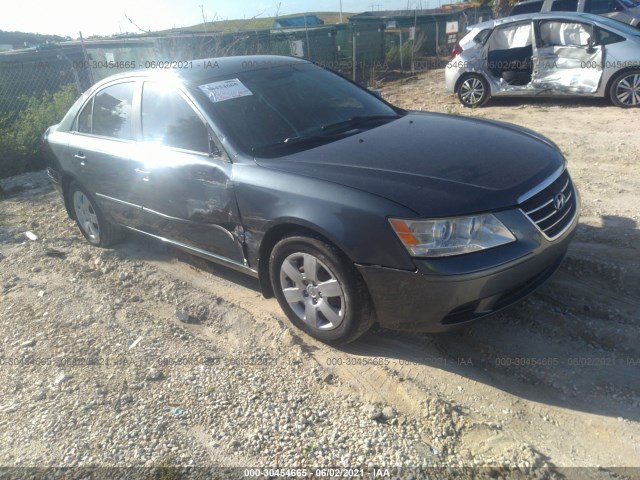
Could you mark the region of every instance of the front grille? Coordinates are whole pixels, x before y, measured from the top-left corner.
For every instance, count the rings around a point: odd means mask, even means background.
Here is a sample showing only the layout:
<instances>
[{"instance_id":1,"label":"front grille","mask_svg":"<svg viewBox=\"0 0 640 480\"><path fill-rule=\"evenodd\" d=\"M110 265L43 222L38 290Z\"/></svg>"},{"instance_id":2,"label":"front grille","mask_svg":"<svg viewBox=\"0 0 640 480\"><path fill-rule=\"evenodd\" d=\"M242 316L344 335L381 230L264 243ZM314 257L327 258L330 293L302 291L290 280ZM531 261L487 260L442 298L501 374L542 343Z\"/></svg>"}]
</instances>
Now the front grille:
<instances>
[{"instance_id":1,"label":"front grille","mask_svg":"<svg viewBox=\"0 0 640 480\"><path fill-rule=\"evenodd\" d=\"M557 180L540 192L523 202L520 206L521 209L528 217L548 239L554 239L561 235L572 222L577 212L577 196L567 170L565 170Z\"/></svg>"}]
</instances>

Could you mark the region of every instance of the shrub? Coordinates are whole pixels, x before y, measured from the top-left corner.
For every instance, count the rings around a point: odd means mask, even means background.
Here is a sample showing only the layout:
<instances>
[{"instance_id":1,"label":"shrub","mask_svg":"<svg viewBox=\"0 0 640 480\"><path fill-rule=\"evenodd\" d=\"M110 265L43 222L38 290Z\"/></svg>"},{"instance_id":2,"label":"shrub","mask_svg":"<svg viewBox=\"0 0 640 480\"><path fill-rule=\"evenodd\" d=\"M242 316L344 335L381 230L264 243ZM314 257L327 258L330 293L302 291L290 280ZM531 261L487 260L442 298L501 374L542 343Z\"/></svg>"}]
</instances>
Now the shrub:
<instances>
[{"instance_id":1,"label":"shrub","mask_svg":"<svg viewBox=\"0 0 640 480\"><path fill-rule=\"evenodd\" d=\"M53 94L46 92L40 96L22 97L19 101L25 105L22 110L13 115L0 118L0 178L4 178L31 170L39 169L44 167L43 159L39 156L39 145L43 132L50 126L60 121L79 95L74 84L69 84Z\"/></svg>"},{"instance_id":2,"label":"shrub","mask_svg":"<svg viewBox=\"0 0 640 480\"><path fill-rule=\"evenodd\" d=\"M399 45L394 45L386 50L385 55L385 61L391 66L395 68L400 67L400 50ZM405 40L402 46L402 51L403 63L406 68L410 68L411 64L412 53L415 46L413 40Z\"/></svg>"}]
</instances>

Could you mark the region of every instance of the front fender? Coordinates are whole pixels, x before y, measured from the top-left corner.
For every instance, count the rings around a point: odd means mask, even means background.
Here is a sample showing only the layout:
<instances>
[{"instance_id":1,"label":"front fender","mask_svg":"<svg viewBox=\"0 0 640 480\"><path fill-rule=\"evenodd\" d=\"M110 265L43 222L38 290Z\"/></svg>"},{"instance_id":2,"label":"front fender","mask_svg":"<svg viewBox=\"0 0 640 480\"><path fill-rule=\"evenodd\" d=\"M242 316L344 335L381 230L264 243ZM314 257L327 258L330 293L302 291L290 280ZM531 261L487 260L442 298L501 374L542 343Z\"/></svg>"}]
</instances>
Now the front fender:
<instances>
[{"instance_id":1,"label":"front fender","mask_svg":"<svg viewBox=\"0 0 640 480\"><path fill-rule=\"evenodd\" d=\"M386 199L366 192L316 179L287 173L253 164L235 164L234 169L234 179L241 218L244 226L248 260L252 266L259 266L260 247L266 235L275 229L284 230L283 226L299 226L318 233L337 246L352 262L367 265L378 265L407 270L416 270L413 262L388 223L387 218L391 216L406 217L417 216L413 211Z\"/></svg>"}]
</instances>

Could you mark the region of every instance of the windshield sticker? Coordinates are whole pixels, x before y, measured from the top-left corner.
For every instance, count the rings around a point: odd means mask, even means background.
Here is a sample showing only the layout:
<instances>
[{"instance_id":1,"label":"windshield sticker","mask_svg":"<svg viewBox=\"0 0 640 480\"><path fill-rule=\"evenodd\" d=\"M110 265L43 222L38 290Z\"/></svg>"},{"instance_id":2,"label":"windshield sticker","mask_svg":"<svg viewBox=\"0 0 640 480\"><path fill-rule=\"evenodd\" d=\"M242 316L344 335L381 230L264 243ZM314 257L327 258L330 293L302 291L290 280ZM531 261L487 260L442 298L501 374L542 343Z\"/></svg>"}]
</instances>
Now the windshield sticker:
<instances>
[{"instance_id":1,"label":"windshield sticker","mask_svg":"<svg viewBox=\"0 0 640 480\"><path fill-rule=\"evenodd\" d=\"M215 103L231 99L253 95L251 91L238 79L231 79L198 86L207 96L211 102Z\"/></svg>"}]
</instances>

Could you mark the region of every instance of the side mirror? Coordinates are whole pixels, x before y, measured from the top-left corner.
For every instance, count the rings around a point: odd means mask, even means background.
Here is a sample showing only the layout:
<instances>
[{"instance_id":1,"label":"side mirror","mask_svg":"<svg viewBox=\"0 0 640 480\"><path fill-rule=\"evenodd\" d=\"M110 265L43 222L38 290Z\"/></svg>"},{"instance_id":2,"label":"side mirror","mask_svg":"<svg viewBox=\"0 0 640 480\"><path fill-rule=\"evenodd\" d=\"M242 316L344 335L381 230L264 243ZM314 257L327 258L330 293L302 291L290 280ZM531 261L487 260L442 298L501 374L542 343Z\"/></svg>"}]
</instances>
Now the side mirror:
<instances>
[{"instance_id":1,"label":"side mirror","mask_svg":"<svg viewBox=\"0 0 640 480\"><path fill-rule=\"evenodd\" d=\"M587 42L587 53L591 54L595 52L594 46L594 42L591 36L589 36Z\"/></svg>"}]
</instances>

